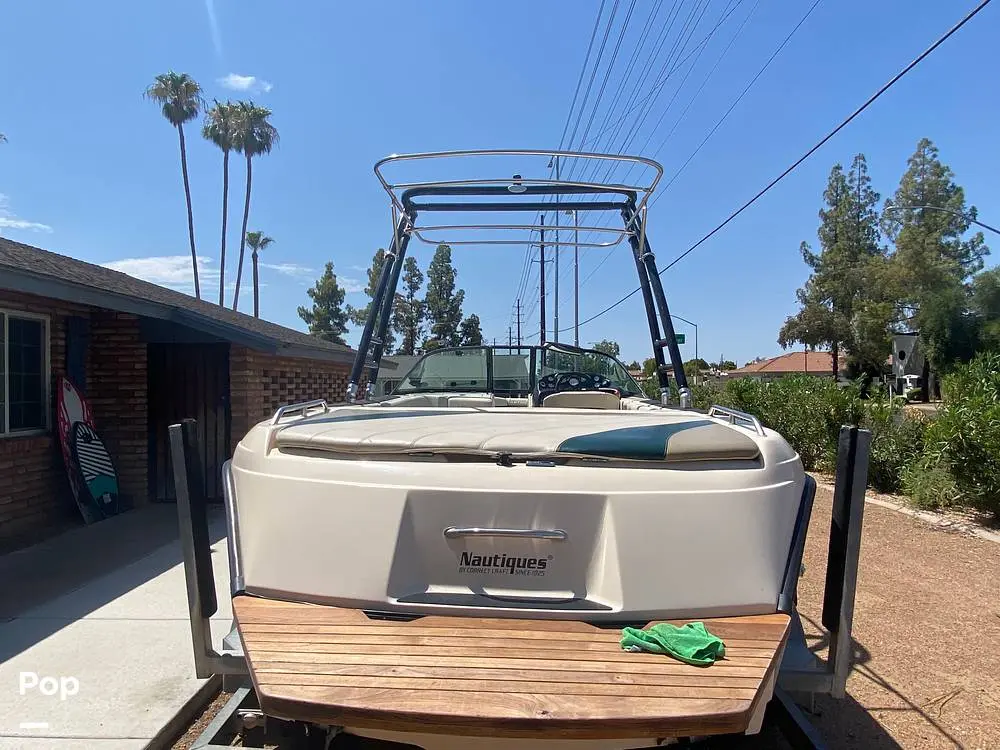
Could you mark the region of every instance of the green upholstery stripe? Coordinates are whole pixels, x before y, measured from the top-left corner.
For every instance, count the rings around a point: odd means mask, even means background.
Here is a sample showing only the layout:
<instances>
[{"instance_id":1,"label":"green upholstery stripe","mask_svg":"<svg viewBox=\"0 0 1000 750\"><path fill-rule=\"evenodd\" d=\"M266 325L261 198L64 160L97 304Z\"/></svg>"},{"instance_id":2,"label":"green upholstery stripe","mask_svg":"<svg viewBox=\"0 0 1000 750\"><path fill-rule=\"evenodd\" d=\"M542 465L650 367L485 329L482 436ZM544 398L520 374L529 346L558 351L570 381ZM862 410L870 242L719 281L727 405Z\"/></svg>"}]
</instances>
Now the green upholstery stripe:
<instances>
[{"instance_id":1,"label":"green upholstery stripe","mask_svg":"<svg viewBox=\"0 0 1000 750\"><path fill-rule=\"evenodd\" d=\"M623 428L576 436L563 441L557 448L557 452L571 453L604 457L641 460L664 460L667 455L668 442L673 435L686 430L706 426L713 427L714 423L707 420L694 421Z\"/></svg>"}]
</instances>

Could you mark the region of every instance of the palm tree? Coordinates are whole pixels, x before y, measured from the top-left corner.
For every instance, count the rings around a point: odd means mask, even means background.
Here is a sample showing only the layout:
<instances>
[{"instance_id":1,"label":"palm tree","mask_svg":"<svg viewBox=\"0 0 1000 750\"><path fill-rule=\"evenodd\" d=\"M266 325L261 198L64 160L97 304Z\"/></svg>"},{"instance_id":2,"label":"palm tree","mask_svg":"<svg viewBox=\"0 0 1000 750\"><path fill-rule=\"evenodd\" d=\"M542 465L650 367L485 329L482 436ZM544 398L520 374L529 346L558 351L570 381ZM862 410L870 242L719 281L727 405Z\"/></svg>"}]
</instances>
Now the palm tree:
<instances>
[{"instance_id":1,"label":"palm tree","mask_svg":"<svg viewBox=\"0 0 1000 750\"><path fill-rule=\"evenodd\" d=\"M194 278L195 296L200 300L200 290L194 232L193 216L186 157L186 151L183 124L197 117L203 102L200 85L188 74L171 72L156 76L154 82L145 90L145 96L162 105L162 115L177 129L179 137L182 170L187 209L189 236Z\"/></svg>"},{"instance_id":2,"label":"palm tree","mask_svg":"<svg viewBox=\"0 0 1000 750\"><path fill-rule=\"evenodd\" d=\"M258 253L272 244L274 239L268 236L259 231L251 231L246 234L246 243L252 250L253 303L254 313L254 317L259 318L259 287L258 264Z\"/></svg>"},{"instance_id":3,"label":"palm tree","mask_svg":"<svg viewBox=\"0 0 1000 750\"><path fill-rule=\"evenodd\" d=\"M247 235L247 226L249 213L252 181L252 159L256 156L269 153L279 140L278 131L268 120L272 113L270 109L257 106L252 102L239 102L240 115L235 148L245 155L246 161L246 193L237 276L234 297L233 310L237 310Z\"/></svg>"},{"instance_id":4,"label":"palm tree","mask_svg":"<svg viewBox=\"0 0 1000 750\"><path fill-rule=\"evenodd\" d=\"M225 271L228 201L229 163L230 152L236 145L237 124L240 112L238 106L229 101L222 103L215 100L213 105L206 113L202 135L221 149L223 153L223 190L220 265L219 305L224 306Z\"/></svg>"}]
</instances>

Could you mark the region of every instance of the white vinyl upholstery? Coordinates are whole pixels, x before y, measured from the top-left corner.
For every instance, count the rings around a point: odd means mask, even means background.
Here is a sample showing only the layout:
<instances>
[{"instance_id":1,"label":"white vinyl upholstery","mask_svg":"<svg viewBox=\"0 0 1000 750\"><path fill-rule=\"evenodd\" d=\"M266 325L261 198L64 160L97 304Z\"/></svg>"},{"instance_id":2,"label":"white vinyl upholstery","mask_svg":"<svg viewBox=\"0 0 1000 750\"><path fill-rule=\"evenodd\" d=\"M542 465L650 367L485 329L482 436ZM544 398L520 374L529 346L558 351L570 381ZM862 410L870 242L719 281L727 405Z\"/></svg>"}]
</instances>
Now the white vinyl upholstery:
<instances>
[{"instance_id":1,"label":"white vinyl upholstery","mask_svg":"<svg viewBox=\"0 0 1000 750\"><path fill-rule=\"evenodd\" d=\"M359 454L397 453L415 451L534 454L559 453L663 461L722 460L756 460L761 454L755 441L744 431L695 414L655 413L619 410L578 411L552 408L530 409L411 409L395 411L365 407L347 407L281 427L275 439L279 447L322 449Z\"/></svg>"},{"instance_id":2,"label":"white vinyl upholstery","mask_svg":"<svg viewBox=\"0 0 1000 750\"><path fill-rule=\"evenodd\" d=\"M600 391L566 391L551 394L545 397L542 402L542 407L555 408L571 408L619 410L621 399L617 394Z\"/></svg>"}]
</instances>

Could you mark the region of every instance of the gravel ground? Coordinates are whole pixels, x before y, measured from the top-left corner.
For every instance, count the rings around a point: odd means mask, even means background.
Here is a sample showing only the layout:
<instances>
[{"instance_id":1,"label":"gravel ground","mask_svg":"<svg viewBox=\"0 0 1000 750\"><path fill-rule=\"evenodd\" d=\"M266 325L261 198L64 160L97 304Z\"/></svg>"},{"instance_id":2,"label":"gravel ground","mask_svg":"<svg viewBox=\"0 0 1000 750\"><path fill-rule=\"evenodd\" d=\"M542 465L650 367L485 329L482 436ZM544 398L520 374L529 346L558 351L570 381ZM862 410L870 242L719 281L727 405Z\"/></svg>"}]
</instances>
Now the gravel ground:
<instances>
[{"instance_id":1,"label":"gravel ground","mask_svg":"<svg viewBox=\"0 0 1000 750\"><path fill-rule=\"evenodd\" d=\"M966 534L938 530L923 521L868 503L865 512L854 621L855 665L848 682L848 697L841 701L826 698L816 699L816 715L810 717L832 748L963 748L974 750L1000 747L1000 545ZM832 494L830 488L821 485L817 492L805 557L806 571L799 584L799 606L810 647L825 656L820 623ZM782 741L768 735L747 747L785 747Z\"/></svg>"},{"instance_id":2,"label":"gravel ground","mask_svg":"<svg viewBox=\"0 0 1000 750\"><path fill-rule=\"evenodd\" d=\"M991 750L1000 747L1000 545L957 530L943 530L918 519L869 503L865 509L854 623L855 663L845 700L818 698L811 719L831 748L895 748ZM820 623L832 498L831 487L821 482L816 496L805 556L806 571L799 584L799 606L810 647L824 657L825 641ZM772 730L757 736L710 743L714 747L787 749L787 743Z\"/></svg>"}]
</instances>

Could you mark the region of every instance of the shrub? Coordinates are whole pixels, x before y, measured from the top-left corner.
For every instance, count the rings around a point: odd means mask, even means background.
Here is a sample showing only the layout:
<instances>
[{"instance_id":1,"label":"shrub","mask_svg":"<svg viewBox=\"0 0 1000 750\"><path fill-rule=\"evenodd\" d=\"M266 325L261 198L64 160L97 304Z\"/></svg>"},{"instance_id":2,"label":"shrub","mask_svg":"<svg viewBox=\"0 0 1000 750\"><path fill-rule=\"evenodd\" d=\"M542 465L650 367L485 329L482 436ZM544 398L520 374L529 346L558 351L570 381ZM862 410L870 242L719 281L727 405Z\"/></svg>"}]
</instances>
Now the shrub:
<instances>
[{"instance_id":1,"label":"shrub","mask_svg":"<svg viewBox=\"0 0 1000 750\"><path fill-rule=\"evenodd\" d=\"M806 375L789 375L770 382L764 382L751 379L737 379L727 382L716 403L738 409L754 415L766 426L780 433L799 454L805 469L833 468L840 428L844 424L857 424L862 414L862 406L857 387L853 385L841 387L829 379Z\"/></svg>"},{"instance_id":2,"label":"shrub","mask_svg":"<svg viewBox=\"0 0 1000 750\"><path fill-rule=\"evenodd\" d=\"M874 395L864 403L864 414L860 425L872 432L868 479L869 485L882 492L898 492L903 485L904 472L922 453L926 421L921 415L909 415L903 408L905 401L902 397L889 397L882 395Z\"/></svg>"},{"instance_id":3,"label":"shrub","mask_svg":"<svg viewBox=\"0 0 1000 750\"><path fill-rule=\"evenodd\" d=\"M1000 517L1000 353L982 353L969 363L958 367L944 378L942 390L944 401L936 416L926 430L923 453L914 472L929 474L936 472L932 486L943 484L939 472L946 472L951 478L955 487L941 496L951 496L953 503L979 508ZM924 481L910 477L911 482Z\"/></svg>"},{"instance_id":4,"label":"shrub","mask_svg":"<svg viewBox=\"0 0 1000 750\"><path fill-rule=\"evenodd\" d=\"M922 508L934 509L958 504L960 493L953 477L949 470L943 467L929 465L922 460L917 460L903 469L901 486L904 491L916 505Z\"/></svg>"}]
</instances>

